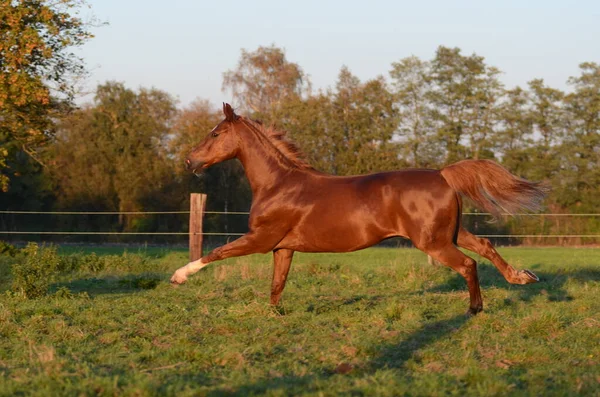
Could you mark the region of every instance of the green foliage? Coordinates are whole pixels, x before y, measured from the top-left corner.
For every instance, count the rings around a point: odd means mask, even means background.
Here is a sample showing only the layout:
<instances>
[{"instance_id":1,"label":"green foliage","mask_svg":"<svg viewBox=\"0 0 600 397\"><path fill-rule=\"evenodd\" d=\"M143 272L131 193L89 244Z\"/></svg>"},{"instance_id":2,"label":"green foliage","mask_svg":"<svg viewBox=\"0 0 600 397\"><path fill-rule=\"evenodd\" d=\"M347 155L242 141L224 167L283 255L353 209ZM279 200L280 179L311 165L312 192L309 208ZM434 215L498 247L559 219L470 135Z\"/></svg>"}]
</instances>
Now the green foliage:
<instances>
[{"instance_id":1,"label":"green foliage","mask_svg":"<svg viewBox=\"0 0 600 397\"><path fill-rule=\"evenodd\" d=\"M85 255L83 254L78 254L63 256L62 255L58 270L62 273L85 272L97 273L103 270L106 266L105 257L100 257L94 253Z\"/></svg>"},{"instance_id":2,"label":"green foliage","mask_svg":"<svg viewBox=\"0 0 600 397\"><path fill-rule=\"evenodd\" d=\"M399 156L410 166L420 168L438 168L443 157L443 148L439 143L433 115L433 108L430 103L432 86L431 71L431 63L412 56L392 64L393 69L389 72L392 82L391 92L394 96L395 104L399 111L398 124L396 131L396 136L401 142L398 146Z\"/></svg>"},{"instance_id":3,"label":"green foliage","mask_svg":"<svg viewBox=\"0 0 600 397\"><path fill-rule=\"evenodd\" d=\"M54 294L55 297L61 299L73 299L74 295L70 289L64 286L58 288Z\"/></svg>"},{"instance_id":4,"label":"green foliage","mask_svg":"<svg viewBox=\"0 0 600 397\"><path fill-rule=\"evenodd\" d=\"M18 178L18 170L9 169L19 162L19 156L25 155L37 162L41 162L39 150L53 134L53 119L64 113L71 105L76 87L75 80L84 75L83 61L70 52L72 48L82 45L91 37L86 24L77 14L79 9L86 3L82 0L40 1L23 1L1 0L0 14L0 189L7 191L9 179Z\"/></svg>"},{"instance_id":5,"label":"green foliage","mask_svg":"<svg viewBox=\"0 0 600 397\"><path fill-rule=\"evenodd\" d=\"M64 122L54 148L55 163L52 169L52 174L61 192L59 203L64 207L76 207L85 206L89 209L108 209L124 211L139 211L150 207L153 196L166 197L161 193L172 185L172 163L165 147L170 122L175 114L174 100L167 94L155 89L142 89L137 93L118 83L108 83L97 88L94 106L77 112ZM136 215L120 216L119 222L124 230L135 230L135 226L143 223L135 221ZM165 210L165 199L161 210Z\"/></svg>"},{"instance_id":6,"label":"green foliage","mask_svg":"<svg viewBox=\"0 0 600 397\"><path fill-rule=\"evenodd\" d=\"M120 255L98 255L93 252L89 254L84 254L80 253L62 256L57 266L57 271L63 274L74 273L90 273L97 274L106 271L121 271L133 269L144 269L147 265L147 258L141 255L131 254L126 252Z\"/></svg>"},{"instance_id":7,"label":"green foliage","mask_svg":"<svg viewBox=\"0 0 600 397\"><path fill-rule=\"evenodd\" d=\"M60 266L61 260L57 253L56 248L52 246L46 247L40 247L35 243L29 243L23 250L24 257L20 262L12 265L13 279L13 283L12 288L13 292L25 298L30 299L39 298L47 294L49 286L52 282Z\"/></svg>"},{"instance_id":8,"label":"green foliage","mask_svg":"<svg viewBox=\"0 0 600 397\"><path fill-rule=\"evenodd\" d=\"M106 272L144 271L149 267L147 256L125 253L118 255L98 255L93 252L89 254L80 253L67 255L58 255L56 247L52 246L39 247L36 243L30 243L22 251L22 258L12 265L12 273L13 277L12 290L14 294L30 299L38 298L47 295L50 285L66 275L81 274L98 274ZM126 284L133 288L149 289L155 287L159 280L154 276L149 276L125 281ZM55 296L67 298L72 298L70 290L63 286L56 291Z\"/></svg>"},{"instance_id":9,"label":"green foliage","mask_svg":"<svg viewBox=\"0 0 600 397\"><path fill-rule=\"evenodd\" d=\"M0 255L8 255L13 257L19 253L19 249L17 248L13 245L9 243L4 241L0 241Z\"/></svg>"},{"instance_id":10,"label":"green foliage","mask_svg":"<svg viewBox=\"0 0 600 397\"><path fill-rule=\"evenodd\" d=\"M298 97L288 100L281 109L270 121L288 132L291 138L297 142L306 153L310 163L320 170L338 175L348 175L397 169L401 167L397 154L398 146L393 139L398 120L398 113L395 108L393 95L388 91L385 80L381 77L363 82L353 75L348 68L343 67L339 75L335 90L304 100Z\"/></svg>"}]
</instances>

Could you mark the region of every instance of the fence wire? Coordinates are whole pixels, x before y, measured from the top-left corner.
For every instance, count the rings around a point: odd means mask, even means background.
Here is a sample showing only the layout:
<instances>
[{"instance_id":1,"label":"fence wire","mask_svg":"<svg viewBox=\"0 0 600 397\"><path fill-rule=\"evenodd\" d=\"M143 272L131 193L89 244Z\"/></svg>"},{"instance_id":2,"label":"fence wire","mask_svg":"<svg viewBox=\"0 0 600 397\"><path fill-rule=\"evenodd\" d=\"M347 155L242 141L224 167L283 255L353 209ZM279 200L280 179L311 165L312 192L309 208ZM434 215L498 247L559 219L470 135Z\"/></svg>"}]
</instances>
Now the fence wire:
<instances>
[{"instance_id":1,"label":"fence wire","mask_svg":"<svg viewBox=\"0 0 600 397\"><path fill-rule=\"evenodd\" d=\"M26 211L0 210L0 214L41 215L175 215L201 213L208 215L249 215L249 212L239 211L123 211ZM1 230L0 234L9 235L138 235L189 236L190 232L123 232L101 231L96 232L82 231L17 231ZM478 237L495 238L600 238L600 234L486 234L479 234ZM526 216L529 217L600 217L600 213L577 213L573 214L557 213L543 213L539 214L517 214L518 217ZM202 235L207 236L241 236L245 233L217 232L203 232ZM461 215L476 216L491 216L491 213L477 212L468 212ZM510 216L514 214L504 213L503 216Z\"/></svg>"}]
</instances>

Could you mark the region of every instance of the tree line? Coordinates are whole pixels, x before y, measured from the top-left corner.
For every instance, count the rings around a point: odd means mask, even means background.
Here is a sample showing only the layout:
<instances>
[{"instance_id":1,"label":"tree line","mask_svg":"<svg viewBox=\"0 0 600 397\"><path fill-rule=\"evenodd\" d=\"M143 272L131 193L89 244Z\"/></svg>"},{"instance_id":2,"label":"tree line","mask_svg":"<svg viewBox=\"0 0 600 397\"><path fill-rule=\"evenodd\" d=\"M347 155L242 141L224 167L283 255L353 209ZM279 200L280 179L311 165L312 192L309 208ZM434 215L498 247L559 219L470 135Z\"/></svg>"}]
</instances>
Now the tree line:
<instances>
[{"instance_id":1,"label":"tree line","mask_svg":"<svg viewBox=\"0 0 600 397\"><path fill-rule=\"evenodd\" d=\"M506 88L500 80L501 71L476 54L464 55L460 49L440 46L428 61L412 56L389 65L387 74L363 82L343 65L334 84L325 90L313 90L309 77L299 65L287 59L284 50L273 45L242 52L238 64L223 74L223 90L239 112L283 130L301 147L310 163L320 170L340 176L413 167L439 168L461 159L493 159L524 178L546 182L553 188L546 202L548 212L569 214L600 213L600 166L600 65L592 62L581 63L579 75L568 78L568 93L549 86L541 79L533 79L524 87ZM217 107L203 98L181 108L171 94L154 88L133 89L120 82L109 81L98 86L92 102L75 108L73 76L84 74L83 63L67 51L70 46L79 45L91 37L84 23L66 11L84 4L78 1L62 1L64 7L44 6L44 2L8 2L0 13L0 69L0 182L4 192L0 196L0 208L11 210L119 211L131 214L108 216L37 216L4 214L0 218L1 230L53 230L165 232L187 231L187 215L141 215L133 212L188 210L190 191L208 193L208 209L218 211L248 211L252 196L240 165L234 160L210 168L201 178L187 173L182 165L186 154L223 118ZM491 224L482 217L469 217L464 220L479 233L548 234L598 234L600 219L592 217L524 217ZM245 232L247 219L242 216L207 215L206 222L208 231ZM569 239L559 243L583 243L595 240Z\"/></svg>"}]
</instances>

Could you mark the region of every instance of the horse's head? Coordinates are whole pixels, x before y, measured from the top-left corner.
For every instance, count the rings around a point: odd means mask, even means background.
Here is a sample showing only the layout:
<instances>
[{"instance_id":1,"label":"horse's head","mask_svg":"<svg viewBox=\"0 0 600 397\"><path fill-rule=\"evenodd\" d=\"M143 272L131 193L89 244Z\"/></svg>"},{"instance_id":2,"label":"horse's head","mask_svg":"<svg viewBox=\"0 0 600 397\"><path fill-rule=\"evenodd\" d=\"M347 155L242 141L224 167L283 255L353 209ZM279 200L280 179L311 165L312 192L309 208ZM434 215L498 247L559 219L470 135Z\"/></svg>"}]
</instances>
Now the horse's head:
<instances>
[{"instance_id":1,"label":"horse's head","mask_svg":"<svg viewBox=\"0 0 600 397\"><path fill-rule=\"evenodd\" d=\"M190 153L185 161L186 168L195 172L209 167L220 162L236 157L239 150L239 140L235 131L235 126L239 123L240 116L236 115L230 105L223 103L223 110L225 119L218 124Z\"/></svg>"}]
</instances>

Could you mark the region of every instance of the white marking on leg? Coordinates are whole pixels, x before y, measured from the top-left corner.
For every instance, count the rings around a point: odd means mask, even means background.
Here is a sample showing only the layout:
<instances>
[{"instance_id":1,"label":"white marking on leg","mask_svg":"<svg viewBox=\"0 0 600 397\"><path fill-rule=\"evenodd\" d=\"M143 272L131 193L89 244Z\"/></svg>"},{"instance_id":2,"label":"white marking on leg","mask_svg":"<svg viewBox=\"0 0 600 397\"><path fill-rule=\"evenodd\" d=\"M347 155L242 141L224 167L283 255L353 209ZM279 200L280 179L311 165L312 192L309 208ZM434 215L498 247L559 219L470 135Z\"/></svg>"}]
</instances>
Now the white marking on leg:
<instances>
[{"instance_id":1,"label":"white marking on leg","mask_svg":"<svg viewBox=\"0 0 600 397\"><path fill-rule=\"evenodd\" d=\"M189 263L182 268L186 270L186 276L188 276L194 274L204 267L208 265L208 262L206 263L203 262L201 258L197 260Z\"/></svg>"},{"instance_id":2,"label":"white marking on leg","mask_svg":"<svg viewBox=\"0 0 600 397\"><path fill-rule=\"evenodd\" d=\"M194 274L204 267L208 265L210 262L205 263L200 259L195 261L191 262L184 266L176 270L171 279L171 282L177 284L183 284L187 280L188 276Z\"/></svg>"}]
</instances>

